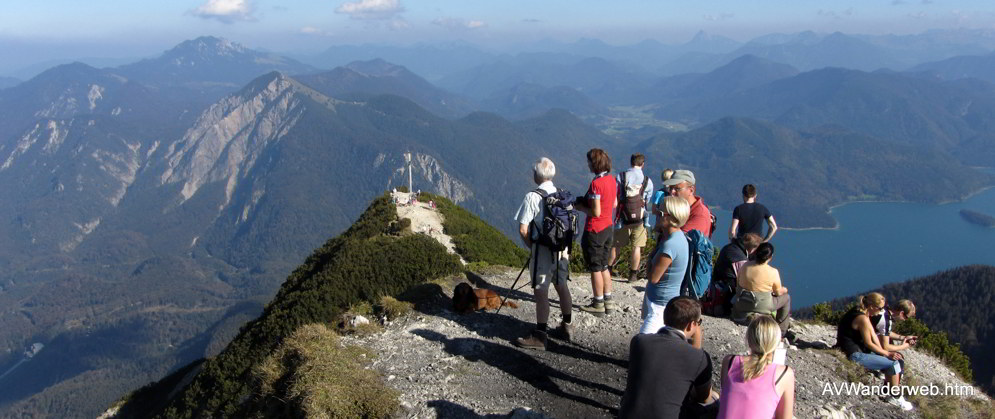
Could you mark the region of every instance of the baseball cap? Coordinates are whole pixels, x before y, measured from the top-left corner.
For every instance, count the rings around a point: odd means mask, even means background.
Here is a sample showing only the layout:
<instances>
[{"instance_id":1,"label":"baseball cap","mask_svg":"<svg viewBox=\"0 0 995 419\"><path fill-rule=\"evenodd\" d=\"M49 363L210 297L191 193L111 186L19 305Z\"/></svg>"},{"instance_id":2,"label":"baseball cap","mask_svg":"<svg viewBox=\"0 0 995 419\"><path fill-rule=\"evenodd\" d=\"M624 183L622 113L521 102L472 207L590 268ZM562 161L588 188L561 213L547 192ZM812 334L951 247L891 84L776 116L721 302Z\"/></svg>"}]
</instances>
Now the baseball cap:
<instances>
[{"instance_id":1,"label":"baseball cap","mask_svg":"<svg viewBox=\"0 0 995 419\"><path fill-rule=\"evenodd\" d=\"M664 182L664 186L674 186L686 181L691 185L695 185L695 177L693 173L689 170L680 169L682 170L676 170L671 178L665 181Z\"/></svg>"}]
</instances>

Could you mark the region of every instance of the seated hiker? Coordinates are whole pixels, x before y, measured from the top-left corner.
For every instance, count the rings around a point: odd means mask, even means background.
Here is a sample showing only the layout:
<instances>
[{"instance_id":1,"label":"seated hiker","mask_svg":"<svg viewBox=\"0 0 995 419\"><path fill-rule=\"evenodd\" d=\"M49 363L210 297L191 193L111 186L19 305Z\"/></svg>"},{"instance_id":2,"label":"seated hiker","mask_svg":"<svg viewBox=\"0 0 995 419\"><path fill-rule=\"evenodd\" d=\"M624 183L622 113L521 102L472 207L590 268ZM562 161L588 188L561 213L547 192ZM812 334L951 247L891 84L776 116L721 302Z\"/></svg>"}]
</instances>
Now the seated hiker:
<instances>
[{"instance_id":1,"label":"seated hiker","mask_svg":"<svg viewBox=\"0 0 995 419\"><path fill-rule=\"evenodd\" d=\"M720 408L718 418L762 418L793 419L795 377L791 368L783 365L774 364L774 354L780 341L780 330L776 322L769 316L763 315L754 318L747 327L746 340L749 351L748 355L727 355L722 363Z\"/></svg>"},{"instance_id":2,"label":"seated hiker","mask_svg":"<svg viewBox=\"0 0 995 419\"><path fill-rule=\"evenodd\" d=\"M883 348L870 321L870 317L877 315L885 308L885 298L879 293L873 292L859 297L857 305L844 314L838 325L837 338L837 345L851 361L855 362L870 370L877 371L883 371L886 377L885 385L895 387L899 386L904 367L903 357L899 352L889 351ZM903 410L908 411L913 410L913 405L904 399L903 395L888 397L888 403L899 407Z\"/></svg>"},{"instance_id":3,"label":"seated hiker","mask_svg":"<svg viewBox=\"0 0 995 419\"><path fill-rule=\"evenodd\" d=\"M664 324L664 316L665 308L669 302L680 294L680 288L686 272L689 261L689 246L687 238L681 228L688 218L690 210L686 200L676 197L668 197L664 198L661 223L663 227L662 235L650 257L648 272L649 279L647 283L642 309L643 322L639 333L656 333Z\"/></svg>"},{"instance_id":4,"label":"seated hiker","mask_svg":"<svg viewBox=\"0 0 995 419\"><path fill-rule=\"evenodd\" d=\"M555 174L555 165L550 159L543 157L533 166L533 178L538 188L526 194L515 217L518 222L520 235L525 246L531 249L531 259L529 265L536 305L537 327L526 336L515 340L515 345L526 348L544 350L547 342L547 331L550 308L548 293L549 284L553 284L559 297L562 320L555 332L568 342L571 338L572 302L567 282L568 278L569 250L555 251L537 242L537 226L542 225L543 198L540 191L550 194L558 192L552 181Z\"/></svg>"},{"instance_id":5,"label":"seated hiker","mask_svg":"<svg viewBox=\"0 0 995 419\"><path fill-rule=\"evenodd\" d=\"M709 296L707 306L711 307L710 314L720 316L730 315L732 308L732 299L737 286L737 276L743 265L747 263L749 257L756 249L763 240L758 234L748 233L738 239L734 240L722 247L715 262L711 280L712 292Z\"/></svg>"},{"instance_id":6,"label":"seated hiker","mask_svg":"<svg viewBox=\"0 0 995 419\"><path fill-rule=\"evenodd\" d=\"M779 325L783 335L787 336L787 332L790 326L790 296L787 288L782 285L779 271L768 264L774 256L774 246L769 243L761 243L753 254L754 260L747 262L737 274L737 300L733 307L732 317L735 321L744 322L750 313L770 314L776 312L775 319Z\"/></svg>"},{"instance_id":7,"label":"seated hiker","mask_svg":"<svg viewBox=\"0 0 995 419\"><path fill-rule=\"evenodd\" d=\"M892 331L892 328L894 320L904 321L915 316L915 306L910 300L902 299L896 304L883 311L879 315L870 317L870 321L874 325L876 334L883 348L888 351L895 352L909 348L917 343L918 337L900 335Z\"/></svg>"},{"instance_id":8,"label":"seated hiker","mask_svg":"<svg viewBox=\"0 0 995 419\"><path fill-rule=\"evenodd\" d=\"M619 418L661 418L714 417L717 413L718 396L711 388L712 366L710 356L700 347L703 340L701 311L698 302L689 297L681 296L670 301L664 312L664 322L666 326L657 333L649 334L637 334L630 342L629 364L626 388L621 401Z\"/></svg>"}]
</instances>

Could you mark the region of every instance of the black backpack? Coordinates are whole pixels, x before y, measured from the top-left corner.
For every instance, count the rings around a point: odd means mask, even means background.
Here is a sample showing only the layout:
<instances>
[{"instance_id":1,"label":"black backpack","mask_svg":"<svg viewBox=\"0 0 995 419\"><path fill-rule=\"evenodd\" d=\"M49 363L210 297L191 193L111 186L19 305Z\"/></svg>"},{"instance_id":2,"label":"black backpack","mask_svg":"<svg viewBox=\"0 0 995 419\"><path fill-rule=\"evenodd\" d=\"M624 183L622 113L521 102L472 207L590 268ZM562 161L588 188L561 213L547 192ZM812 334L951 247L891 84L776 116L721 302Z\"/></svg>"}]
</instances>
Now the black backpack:
<instances>
[{"instance_id":1,"label":"black backpack","mask_svg":"<svg viewBox=\"0 0 995 419\"><path fill-rule=\"evenodd\" d=\"M574 198L570 192L559 189L550 195L544 190L536 188L535 192L541 196L540 210L542 214L541 225L534 225L534 240L541 245L558 252L570 248L577 231L577 215L573 208Z\"/></svg>"},{"instance_id":2,"label":"black backpack","mask_svg":"<svg viewBox=\"0 0 995 419\"><path fill-rule=\"evenodd\" d=\"M625 171L621 175L621 187L619 193L619 200L621 205L619 207L617 217L623 225L633 225L642 223L645 213L645 202L643 196L648 183L648 177L644 176L644 180L637 194L632 196L628 196L627 189L627 184L625 176Z\"/></svg>"}]
</instances>

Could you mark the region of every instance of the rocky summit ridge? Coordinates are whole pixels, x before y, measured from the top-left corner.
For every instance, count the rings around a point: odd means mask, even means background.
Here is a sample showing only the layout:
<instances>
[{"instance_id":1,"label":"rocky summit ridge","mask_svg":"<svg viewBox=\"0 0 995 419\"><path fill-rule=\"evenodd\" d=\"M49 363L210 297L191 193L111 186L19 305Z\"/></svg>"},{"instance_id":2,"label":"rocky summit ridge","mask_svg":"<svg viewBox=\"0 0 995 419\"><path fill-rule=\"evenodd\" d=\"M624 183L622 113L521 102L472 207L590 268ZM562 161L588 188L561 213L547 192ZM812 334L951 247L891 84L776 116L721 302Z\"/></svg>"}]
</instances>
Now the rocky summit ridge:
<instances>
[{"instance_id":1,"label":"rocky summit ridge","mask_svg":"<svg viewBox=\"0 0 995 419\"><path fill-rule=\"evenodd\" d=\"M638 332L645 279L631 285L616 278L614 294L618 305L617 312L598 318L574 309L575 334L572 343L550 338L546 352L517 348L511 342L534 327L535 305L527 284L528 272L516 283L518 268L493 267L438 282L443 292L415 304L414 312L386 324L382 333L349 336L344 341L371 349L375 355L372 368L381 373L389 386L400 392L401 409L395 417L615 417L626 384L629 340ZM827 347L835 344L835 328L824 324L797 321L794 329L805 348L790 347L785 362L796 371L795 417L867 417L890 418L925 417L924 405L945 409L945 417L973 417L977 411L962 406L991 403L980 389L966 382L936 358L913 349L904 351L907 364L907 384L919 386L952 387L974 395L912 397L918 409L910 414L873 396L838 394L836 389L853 379L876 386L882 380L845 359L838 350ZM714 361L713 386L720 387L719 366L724 355L745 353L745 328L726 319L704 316L704 348ZM476 287L493 289L519 307L461 315L453 311L449 298L458 282L469 282ZM575 304L586 302L591 295L587 274L572 273L569 285ZM555 293L551 293L551 327L561 322ZM437 239L442 235L425 231Z\"/></svg>"}]
</instances>

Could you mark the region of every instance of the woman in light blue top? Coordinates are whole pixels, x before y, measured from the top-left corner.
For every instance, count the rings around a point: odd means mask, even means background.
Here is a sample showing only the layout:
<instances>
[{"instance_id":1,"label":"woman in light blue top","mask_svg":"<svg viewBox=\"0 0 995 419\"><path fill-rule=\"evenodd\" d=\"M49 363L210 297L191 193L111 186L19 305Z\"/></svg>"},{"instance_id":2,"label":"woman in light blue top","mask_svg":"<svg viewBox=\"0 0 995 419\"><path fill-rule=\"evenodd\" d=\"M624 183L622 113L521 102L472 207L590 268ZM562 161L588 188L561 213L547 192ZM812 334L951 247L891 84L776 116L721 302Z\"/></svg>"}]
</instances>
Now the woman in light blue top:
<instances>
[{"instance_id":1,"label":"woman in light blue top","mask_svg":"<svg viewBox=\"0 0 995 419\"><path fill-rule=\"evenodd\" d=\"M646 288L642 312L644 321L639 333L656 333L664 326L663 313L668 302L679 295L681 283L685 275L689 258L689 250L687 238L681 229L689 217L690 207L685 199L674 196L669 196L664 198L661 206L660 223L656 226L661 236L651 256L649 270L649 280Z\"/></svg>"}]
</instances>

